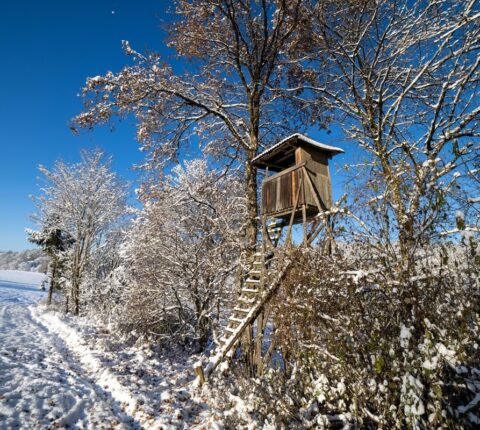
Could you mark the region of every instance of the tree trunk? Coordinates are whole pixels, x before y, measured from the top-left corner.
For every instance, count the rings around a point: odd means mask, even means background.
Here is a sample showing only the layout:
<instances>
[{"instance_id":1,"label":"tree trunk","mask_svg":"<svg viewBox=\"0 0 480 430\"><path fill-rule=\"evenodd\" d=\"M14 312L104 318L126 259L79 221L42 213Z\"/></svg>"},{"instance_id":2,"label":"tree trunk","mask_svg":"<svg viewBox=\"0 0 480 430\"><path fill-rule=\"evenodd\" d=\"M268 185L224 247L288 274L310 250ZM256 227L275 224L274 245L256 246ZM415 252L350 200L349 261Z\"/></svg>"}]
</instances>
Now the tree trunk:
<instances>
[{"instance_id":1,"label":"tree trunk","mask_svg":"<svg viewBox=\"0 0 480 430\"><path fill-rule=\"evenodd\" d=\"M76 248L74 258L72 265L72 286L71 293L73 312L76 316L79 314L79 294L81 281L86 264L89 258L90 238L89 230L88 229L79 236L76 242ZM90 221L87 225L91 225Z\"/></svg>"},{"instance_id":2,"label":"tree trunk","mask_svg":"<svg viewBox=\"0 0 480 430\"><path fill-rule=\"evenodd\" d=\"M256 155L257 150L259 146L259 129L260 107L260 94L256 90L249 99L250 123L249 139L250 147L247 152L246 173L246 183L247 213L248 221L246 233L247 257L251 256L254 252L257 240L258 211L257 206L257 168L252 166L251 162Z\"/></svg>"},{"instance_id":3,"label":"tree trunk","mask_svg":"<svg viewBox=\"0 0 480 430\"><path fill-rule=\"evenodd\" d=\"M56 281L57 263L55 259L54 260L52 266L52 272L51 276L52 276L49 288L48 295L47 304L50 305L51 305L53 293L54 287L55 289Z\"/></svg>"},{"instance_id":4,"label":"tree trunk","mask_svg":"<svg viewBox=\"0 0 480 430\"><path fill-rule=\"evenodd\" d=\"M79 313L79 278L75 275L74 274L72 281L72 288L71 293L73 312L76 315L80 314Z\"/></svg>"},{"instance_id":5,"label":"tree trunk","mask_svg":"<svg viewBox=\"0 0 480 430\"><path fill-rule=\"evenodd\" d=\"M400 225L399 237L399 241L400 253L402 260L401 262L402 266L402 271L407 278L410 276L410 272L414 265L414 235L413 226L414 224L411 216Z\"/></svg>"},{"instance_id":6,"label":"tree trunk","mask_svg":"<svg viewBox=\"0 0 480 430\"><path fill-rule=\"evenodd\" d=\"M246 165L246 185L247 207L247 216L248 218L246 232L246 240L247 256L251 255L254 251L257 240L257 225L258 223L257 218L258 214L257 205L257 169L251 165L251 160L255 155L255 151L250 151Z\"/></svg>"}]
</instances>

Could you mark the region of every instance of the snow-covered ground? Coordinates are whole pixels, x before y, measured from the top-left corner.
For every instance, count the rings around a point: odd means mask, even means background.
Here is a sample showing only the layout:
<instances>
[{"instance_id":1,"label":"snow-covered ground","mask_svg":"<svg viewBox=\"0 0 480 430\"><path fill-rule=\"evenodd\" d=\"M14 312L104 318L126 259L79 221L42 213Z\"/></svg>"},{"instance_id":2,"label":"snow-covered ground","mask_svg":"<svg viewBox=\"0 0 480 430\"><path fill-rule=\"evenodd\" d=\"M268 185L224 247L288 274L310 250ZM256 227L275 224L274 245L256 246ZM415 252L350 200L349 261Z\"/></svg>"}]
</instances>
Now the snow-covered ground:
<instances>
[{"instance_id":1,"label":"snow-covered ground","mask_svg":"<svg viewBox=\"0 0 480 430\"><path fill-rule=\"evenodd\" d=\"M9 270L0 270L0 306L7 302L12 303L20 303L29 304L34 303L43 297L45 293L41 289L41 287L46 278L44 274L33 272L28 272Z\"/></svg>"},{"instance_id":2,"label":"snow-covered ground","mask_svg":"<svg viewBox=\"0 0 480 430\"><path fill-rule=\"evenodd\" d=\"M194 388L192 366L195 359L179 354L160 352L146 346L129 346L121 342L106 329L100 331L83 318L70 317L49 311L36 303L47 295L40 287L45 277L36 273L0 271L0 429L49 429L58 428L81 429L157 429L222 428L221 412L214 410L208 391Z\"/></svg>"},{"instance_id":3,"label":"snow-covered ground","mask_svg":"<svg viewBox=\"0 0 480 430\"><path fill-rule=\"evenodd\" d=\"M121 408L111 401L109 394L98 386L81 367L74 356L68 349L63 341L33 317L31 305L44 297L46 293L39 288L45 276L37 273L6 271L0 271L0 428L5 429L27 429L68 428L119 428L118 423L122 421L126 423L124 428L132 428L132 419L117 412Z\"/></svg>"}]
</instances>

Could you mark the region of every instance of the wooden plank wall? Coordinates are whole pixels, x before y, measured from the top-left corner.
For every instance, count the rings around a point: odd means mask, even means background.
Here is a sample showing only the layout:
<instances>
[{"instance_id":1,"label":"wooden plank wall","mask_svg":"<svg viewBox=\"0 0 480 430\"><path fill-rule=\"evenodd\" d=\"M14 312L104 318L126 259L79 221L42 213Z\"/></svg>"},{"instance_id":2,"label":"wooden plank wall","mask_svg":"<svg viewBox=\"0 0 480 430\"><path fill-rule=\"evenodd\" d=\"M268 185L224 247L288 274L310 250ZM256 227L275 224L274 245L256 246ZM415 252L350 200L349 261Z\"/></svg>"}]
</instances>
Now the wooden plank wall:
<instances>
[{"instance_id":1,"label":"wooden plank wall","mask_svg":"<svg viewBox=\"0 0 480 430\"><path fill-rule=\"evenodd\" d=\"M299 167L285 172L281 172L265 181L262 188L262 214L269 215L287 211L293 208L298 189L301 183L304 179L302 170ZM327 208L331 207L332 201L331 193L330 178L319 173L310 171L310 176L319 196ZM305 203L308 206L316 207L316 200L311 189L308 185L308 181L305 181L299 196L299 207Z\"/></svg>"},{"instance_id":2,"label":"wooden plank wall","mask_svg":"<svg viewBox=\"0 0 480 430\"><path fill-rule=\"evenodd\" d=\"M274 177L270 178L264 182L262 192L262 213L267 215L285 211L293 208L298 190L302 180L302 173L299 167L298 169L283 173L282 172ZM299 200L299 205L303 204L305 200L305 193L304 190L300 193Z\"/></svg>"}]
</instances>

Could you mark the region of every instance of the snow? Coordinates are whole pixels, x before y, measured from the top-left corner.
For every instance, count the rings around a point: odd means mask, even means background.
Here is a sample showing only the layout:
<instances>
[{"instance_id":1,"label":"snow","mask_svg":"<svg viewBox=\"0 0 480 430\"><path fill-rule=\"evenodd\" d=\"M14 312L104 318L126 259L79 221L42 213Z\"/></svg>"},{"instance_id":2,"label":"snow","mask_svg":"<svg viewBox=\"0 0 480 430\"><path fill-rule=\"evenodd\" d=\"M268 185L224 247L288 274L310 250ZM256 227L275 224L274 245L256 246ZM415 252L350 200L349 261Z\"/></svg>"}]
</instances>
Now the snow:
<instances>
[{"instance_id":1,"label":"snow","mask_svg":"<svg viewBox=\"0 0 480 430\"><path fill-rule=\"evenodd\" d=\"M46 275L42 273L31 272L27 271L5 270L0 270L0 282L5 283L12 283L22 285L20 284L31 286L41 286L42 282L46 279Z\"/></svg>"},{"instance_id":2,"label":"snow","mask_svg":"<svg viewBox=\"0 0 480 430\"><path fill-rule=\"evenodd\" d=\"M85 318L68 316L47 310L43 304L36 304L47 295L40 287L46 276L28 272L0 271L0 427L28 429L42 428L109 429L179 429L222 428L222 412L216 408L212 395L195 387L192 366L200 357L188 357L172 351L156 351L150 346L130 346L110 334L107 329L98 329Z\"/></svg>"},{"instance_id":3,"label":"snow","mask_svg":"<svg viewBox=\"0 0 480 430\"><path fill-rule=\"evenodd\" d=\"M273 151L277 150L282 146L287 143L291 140L296 138L302 141L325 151L335 154L343 153L345 152L343 149L321 143L299 133L296 133L282 140L276 144L268 148L258 155L252 159L252 164L260 160L265 156Z\"/></svg>"},{"instance_id":4,"label":"snow","mask_svg":"<svg viewBox=\"0 0 480 430\"><path fill-rule=\"evenodd\" d=\"M408 346L409 339L411 338L411 332L409 328L402 324L400 332L400 343L403 348L407 348Z\"/></svg>"},{"instance_id":5,"label":"snow","mask_svg":"<svg viewBox=\"0 0 480 430\"><path fill-rule=\"evenodd\" d=\"M0 270L0 303L18 303L29 304L34 303L41 299L46 294L41 289L42 284L47 280L46 275L39 273L22 271L6 270Z\"/></svg>"},{"instance_id":6,"label":"snow","mask_svg":"<svg viewBox=\"0 0 480 430\"><path fill-rule=\"evenodd\" d=\"M111 428L132 428L131 419L121 414L118 406L111 402L108 394L94 383L69 351L62 340L53 336L48 328L34 320L30 305L44 297L45 293L38 288L45 276L26 272L0 271L0 420L3 428L22 428L26 429L67 427L104 429Z\"/></svg>"}]
</instances>

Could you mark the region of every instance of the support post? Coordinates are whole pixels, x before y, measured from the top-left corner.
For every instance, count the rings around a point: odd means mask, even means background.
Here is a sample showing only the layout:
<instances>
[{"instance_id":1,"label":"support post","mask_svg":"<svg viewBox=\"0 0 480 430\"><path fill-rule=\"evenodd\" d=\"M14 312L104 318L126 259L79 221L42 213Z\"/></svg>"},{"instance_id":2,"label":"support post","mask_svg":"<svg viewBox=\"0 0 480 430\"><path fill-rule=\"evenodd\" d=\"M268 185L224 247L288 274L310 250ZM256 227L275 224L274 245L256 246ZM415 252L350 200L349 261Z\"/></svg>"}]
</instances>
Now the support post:
<instances>
[{"instance_id":1,"label":"support post","mask_svg":"<svg viewBox=\"0 0 480 430\"><path fill-rule=\"evenodd\" d=\"M203 366L201 362L198 362L194 367L195 375L196 373L199 383L199 385L202 386L206 381L203 369Z\"/></svg>"},{"instance_id":2,"label":"support post","mask_svg":"<svg viewBox=\"0 0 480 430\"><path fill-rule=\"evenodd\" d=\"M287 232L285 243L287 246L291 245L291 232L293 224L295 217L295 213L297 209L300 193L301 189L302 191L303 183L303 178L302 176L302 180L298 181L300 182L295 199L294 204L290 218L290 220Z\"/></svg>"},{"instance_id":3,"label":"support post","mask_svg":"<svg viewBox=\"0 0 480 430\"><path fill-rule=\"evenodd\" d=\"M302 210L303 232L303 243L305 247L308 246L307 233L307 220L306 207L305 202L302 206Z\"/></svg>"},{"instance_id":4,"label":"support post","mask_svg":"<svg viewBox=\"0 0 480 430\"><path fill-rule=\"evenodd\" d=\"M318 224L314 225L312 230L308 238L308 245L311 245L322 229L323 228L323 224L319 222Z\"/></svg>"}]
</instances>

